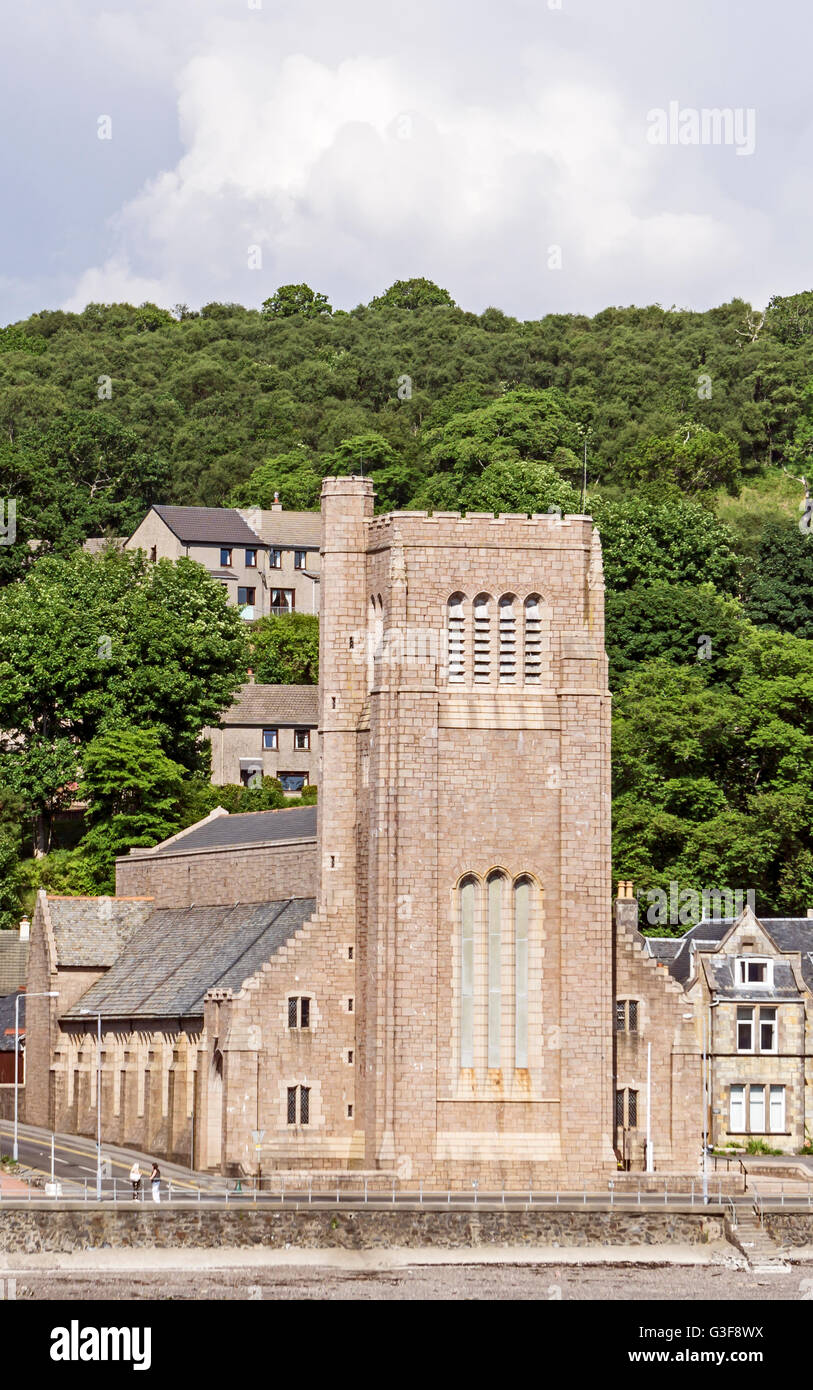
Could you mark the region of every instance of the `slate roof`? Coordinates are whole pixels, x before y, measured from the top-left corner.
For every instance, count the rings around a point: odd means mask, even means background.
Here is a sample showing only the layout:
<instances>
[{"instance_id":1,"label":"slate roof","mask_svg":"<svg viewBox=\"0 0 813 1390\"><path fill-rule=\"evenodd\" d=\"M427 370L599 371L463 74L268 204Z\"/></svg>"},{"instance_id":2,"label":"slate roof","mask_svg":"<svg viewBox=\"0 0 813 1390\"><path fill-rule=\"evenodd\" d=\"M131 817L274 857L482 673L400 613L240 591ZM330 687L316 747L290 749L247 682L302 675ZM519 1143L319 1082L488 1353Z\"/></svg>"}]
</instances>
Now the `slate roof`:
<instances>
[{"instance_id":1,"label":"slate roof","mask_svg":"<svg viewBox=\"0 0 813 1390\"><path fill-rule=\"evenodd\" d=\"M799 952L801 956L802 972L807 987L813 992L813 918L776 918L765 917L757 919L781 952ZM684 985L688 980L690 971L690 954L689 943L693 941L699 946L701 942L720 943L737 918L703 920L688 930L680 940L680 948L670 965L670 974ZM764 998L766 993L763 989L758 996Z\"/></svg>"},{"instance_id":2,"label":"slate roof","mask_svg":"<svg viewBox=\"0 0 813 1390\"><path fill-rule=\"evenodd\" d=\"M57 952L57 962L60 966L107 967L112 966L132 932L142 925L151 912L153 905L153 898L69 897L49 897L47 901Z\"/></svg>"},{"instance_id":3,"label":"slate roof","mask_svg":"<svg viewBox=\"0 0 813 1390\"><path fill-rule=\"evenodd\" d=\"M153 510L182 542L208 544L221 546L244 545L250 548L256 548L260 538L249 526L236 509L155 505Z\"/></svg>"},{"instance_id":4,"label":"slate roof","mask_svg":"<svg viewBox=\"0 0 813 1390\"><path fill-rule=\"evenodd\" d=\"M318 723L318 687L314 685L286 685L253 683L242 686L235 702L221 714L219 723L226 726L241 725L273 726L288 725L316 727Z\"/></svg>"},{"instance_id":5,"label":"slate roof","mask_svg":"<svg viewBox=\"0 0 813 1390\"><path fill-rule=\"evenodd\" d=\"M218 816L204 821L153 851L158 855L184 854L195 850L228 848L246 845L259 845L287 840L310 840L316 837L316 805L279 810Z\"/></svg>"},{"instance_id":6,"label":"slate roof","mask_svg":"<svg viewBox=\"0 0 813 1390\"><path fill-rule=\"evenodd\" d=\"M681 938L660 938L645 936L644 939L646 943L648 953L653 957L661 961L669 961L674 958L681 946Z\"/></svg>"},{"instance_id":7,"label":"slate roof","mask_svg":"<svg viewBox=\"0 0 813 1390\"><path fill-rule=\"evenodd\" d=\"M68 1019L80 1018L82 1009L101 1010L103 1016L117 1018L202 1016L204 994L215 987L237 991L311 916L316 908L313 897L258 904L174 909L156 908L131 936L112 968L63 1016Z\"/></svg>"},{"instance_id":8,"label":"slate roof","mask_svg":"<svg viewBox=\"0 0 813 1390\"><path fill-rule=\"evenodd\" d=\"M20 940L19 934L16 930L0 931L0 996L4 996L12 993L25 984L29 946L29 942Z\"/></svg>"},{"instance_id":9,"label":"slate roof","mask_svg":"<svg viewBox=\"0 0 813 1390\"><path fill-rule=\"evenodd\" d=\"M15 1001L20 991L16 991L0 997L0 1052L14 1052L15 1048ZM20 1041L20 1047L24 1045L25 1005L23 993L23 1001L19 1009Z\"/></svg>"}]
</instances>

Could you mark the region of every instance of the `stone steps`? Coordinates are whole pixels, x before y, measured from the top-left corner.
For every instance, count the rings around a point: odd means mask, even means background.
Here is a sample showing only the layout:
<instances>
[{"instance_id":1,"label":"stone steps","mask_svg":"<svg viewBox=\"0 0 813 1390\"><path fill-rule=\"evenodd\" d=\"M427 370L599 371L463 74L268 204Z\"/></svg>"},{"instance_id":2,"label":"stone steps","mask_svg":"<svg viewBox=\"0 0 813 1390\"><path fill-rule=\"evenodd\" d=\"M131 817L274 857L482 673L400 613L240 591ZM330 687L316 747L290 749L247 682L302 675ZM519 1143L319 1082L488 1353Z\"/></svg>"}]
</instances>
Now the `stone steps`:
<instances>
[{"instance_id":1,"label":"stone steps","mask_svg":"<svg viewBox=\"0 0 813 1390\"><path fill-rule=\"evenodd\" d=\"M736 1227L730 1224L729 1231L730 1237L746 1258L752 1271L758 1273L783 1273L790 1272L790 1265L782 1256L779 1248L761 1225L753 1209L739 1207Z\"/></svg>"}]
</instances>

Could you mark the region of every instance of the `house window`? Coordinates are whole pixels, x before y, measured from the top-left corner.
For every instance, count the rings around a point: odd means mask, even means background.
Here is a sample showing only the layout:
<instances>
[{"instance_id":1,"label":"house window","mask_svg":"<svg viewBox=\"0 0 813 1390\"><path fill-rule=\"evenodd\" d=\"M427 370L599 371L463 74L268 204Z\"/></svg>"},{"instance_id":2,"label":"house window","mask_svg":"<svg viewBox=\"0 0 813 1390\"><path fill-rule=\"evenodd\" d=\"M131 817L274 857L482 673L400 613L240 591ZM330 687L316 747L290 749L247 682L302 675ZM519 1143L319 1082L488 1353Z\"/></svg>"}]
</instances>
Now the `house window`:
<instances>
[{"instance_id":1,"label":"house window","mask_svg":"<svg viewBox=\"0 0 813 1390\"><path fill-rule=\"evenodd\" d=\"M449 683L458 684L464 682L465 666L464 596L459 593L453 595L447 602L447 654Z\"/></svg>"},{"instance_id":2,"label":"house window","mask_svg":"<svg viewBox=\"0 0 813 1390\"><path fill-rule=\"evenodd\" d=\"M303 1086L287 1087L287 1125L309 1125L309 1100L310 1088Z\"/></svg>"},{"instance_id":3,"label":"house window","mask_svg":"<svg viewBox=\"0 0 813 1390\"><path fill-rule=\"evenodd\" d=\"M310 997L305 996L301 997L288 997L288 1029L310 1029Z\"/></svg>"},{"instance_id":4,"label":"house window","mask_svg":"<svg viewBox=\"0 0 813 1390\"><path fill-rule=\"evenodd\" d=\"M256 597L256 587L246 587L238 586L237 595L238 607L253 607Z\"/></svg>"},{"instance_id":5,"label":"house window","mask_svg":"<svg viewBox=\"0 0 813 1390\"><path fill-rule=\"evenodd\" d=\"M306 568L307 560L307 552L304 550L295 550L294 555L294 565L296 570L302 570Z\"/></svg>"},{"instance_id":6,"label":"house window","mask_svg":"<svg viewBox=\"0 0 813 1390\"><path fill-rule=\"evenodd\" d=\"M294 747L298 750L309 750L310 746L310 733L309 729L295 729L294 734Z\"/></svg>"},{"instance_id":7,"label":"house window","mask_svg":"<svg viewBox=\"0 0 813 1390\"><path fill-rule=\"evenodd\" d=\"M749 1090L749 1128L752 1133L765 1133L765 1085L750 1085Z\"/></svg>"},{"instance_id":8,"label":"house window","mask_svg":"<svg viewBox=\"0 0 813 1390\"><path fill-rule=\"evenodd\" d=\"M278 747L278 730L275 728L268 728L263 730L262 737L262 748L268 750L276 750Z\"/></svg>"},{"instance_id":9,"label":"house window","mask_svg":"<svg viewBox=\"0 0 813 1390\"><path fill-rule=\"evenodd\" d=\"M301 792L304 787L307 783L308 774L305 772L288 772L278 771L277 777L281 784L282 788L286 792Z\"/></svg>"},{"instance_id":10,"label":"house window","mask_svg":"<svg viewBox=\"0 0 813 1390\"><path fill-rule=\"evenodd\" d=\"M232 548L220 548L220 563L221 567L232 567Z\"/></svg>"},{"instance_id":11,"label":"house window","mask_svg":"<svg viewBox=\"0 0 813 1390\"><path fill-rule=\"evenodd\" d=\"M737 1007L737 1052L753 1052L754 1007Z\"/></svg>"},{"instance_id":12,"label":"house window","mask_svg":"<svg viewBox=\"0 0 813 1390\"><path fill-rule=\"evenodd\" d=\"M272 568L281 568L282 564L282 552L280 548L272 547L269 551L269 566Z\"/></svg>"},{"instance_id":13,"label":"house window","mask_svg":"<svg viewBox=\"0 0 813 1390\"><path fill-rule=\"evenodd\" d=\"M781 1085L771 1085L769 1102L770 1112L770 1133L783 1133L785 1129L785 1087Z\"/></svg>"},{"instance_id":14,"label":"house window","mask_svg":"<svg viewBox=\"0 0 813 1390\"><path fill-rule=\"evenodd\" d=\"M745 1086L740 1084L730 1086L730 1100L729 1133L744 1133L746 1128L745 1121Z\"/></svg>"},{"instance_id":15,"label":"house window","mask_svg":"<svg viewBox=\"0 0 813 1390\"><path fill-rule=\"evenodd\" d=\"M771 960L748 957L739 957L736 963L737 970L736 975L737 985L742 986L771 988L773 983L773 964Z\"/></svg>"},{"instance_id":16,"label":"house window","mask_svg":"<svg viewBox=\"0 0 813 1390\"><path fill-rule=\"evenodd\" d=\"M257 566L257 549L246 549L245 554L245 566L248 568L253 568Z\"/></svg>"},{"instance_id":17,"label":"house window","mask_svg":"<svg viewBox=\"0 0 813 1390\"><path fill-rule=\"evenodd\" d=\"M153 564L157 562L157 546L152 546L150 549L150 560Z\"/></svg>"},{"instance_id":18,"label":"house window","mask_svg":"<svg viewBox=\"0 0 813 1390\"><path fill-rule=\"evenodd\" d=\"M616 1127L634 1129L638 1127L638 1091L631 1089L616 1090Z\"/></svg>"},{"instance_id":19,"label":"house window","mask_svg":"<svg viewBox=\"0 0 813 1390\"><path fill-rule=\"evenodd\" d=\"M271 591L271 614L278 615L293 612L295 607L295 599L294 590L290 589L273 588Z\"/></svg>"},{"instance_id":20,"label":"house window","mask_svg":"<svg viewBox=\"0 0 813 1390\"><path fill-rule=\"evenodd\" d=\"M763 1053L772 1053L777 1051L777 1011L775 1007L764 1007L759 1008L759 1050Z\"/></svg>"},{"instance_id":21,"label":"house window","mask_svg":"<svg viewBox=\"0 0 813 1390\"><path fill-rule=\"evenodd\" d=\"M514 683L516 679L516 629L515 596L505 595L499 599L499 675L500 683Z\"/></svg>"},{"instance_id":22,"label":"house window","mask_svg":"<svg viewBox=\"0 0 813 1390\"><path fill-rule=\"evenodd\" d=\"M616 1005L616 1032L638 1032L638 1000L617 1000Z\"/></svg>"}]
</instances>

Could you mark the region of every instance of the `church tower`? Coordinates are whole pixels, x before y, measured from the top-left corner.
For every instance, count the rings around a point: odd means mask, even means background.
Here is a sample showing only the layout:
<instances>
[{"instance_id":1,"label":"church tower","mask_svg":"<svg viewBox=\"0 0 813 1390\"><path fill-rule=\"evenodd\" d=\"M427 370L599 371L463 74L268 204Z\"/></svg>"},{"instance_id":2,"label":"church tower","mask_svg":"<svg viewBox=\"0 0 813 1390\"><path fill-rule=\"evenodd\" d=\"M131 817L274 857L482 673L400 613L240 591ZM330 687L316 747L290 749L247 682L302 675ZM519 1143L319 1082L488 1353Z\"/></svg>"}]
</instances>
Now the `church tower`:
<instances>
[{"instance_id":1,"label":"church tower","mask_svg":"<svg viewBox=\"0 0 813 1390\"><path fill-rule=\"evenodd\" d=\"M612 1148L612 927L610 917L610 703L604 647L602 566L599 539L588 517L402 512L374 518L372 481L360 477L324 480L320 679L322 759L319 817L321 876L319 910L355 948L356 1130L364 1133L364 1167L396 1168L403 1177L463 1184L574 1183L608 1176L616 1168Z\"/></svg>"}]
</instances>

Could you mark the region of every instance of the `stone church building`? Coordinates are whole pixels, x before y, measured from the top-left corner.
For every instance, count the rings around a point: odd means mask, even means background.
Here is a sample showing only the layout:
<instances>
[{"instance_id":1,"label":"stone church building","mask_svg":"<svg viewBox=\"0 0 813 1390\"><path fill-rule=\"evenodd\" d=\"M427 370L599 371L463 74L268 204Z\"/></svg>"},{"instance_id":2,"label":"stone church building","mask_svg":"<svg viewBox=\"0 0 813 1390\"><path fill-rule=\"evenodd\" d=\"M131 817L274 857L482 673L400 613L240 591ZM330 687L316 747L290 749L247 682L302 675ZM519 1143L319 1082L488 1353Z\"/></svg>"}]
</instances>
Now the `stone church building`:
<instances>
[{"instance_id":1,"label":"stone church building","mask_svg":"<svg viewBox=\"0 0 813 1390\"><path fill-rule=\"evenodd\" d=\"M623 887L612 917L610 872L610 724L600 542L589 517L410 512L374 516L372 482L363 478L327 478L323 484L319 719L320 789L315 828L300 811L214 819L120 862L116 899L39 899L32 929L28 990L58 990L58 999L29 1001L27 1119L62 1130L95 1133L96 1014L102 1014L102 1136L227 1173L381 1170L430 1185L575 1185L608 1181L621 1161L641 1167L647 1118L658 1169L694 1172L699 1156L700 1060L696 1031L681 983L646 949ZM645 1114L649 1065L653 1114Z\"/></svg>"}]
</instances>

